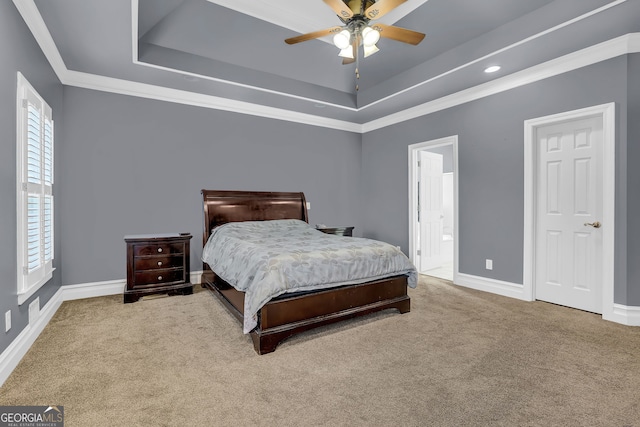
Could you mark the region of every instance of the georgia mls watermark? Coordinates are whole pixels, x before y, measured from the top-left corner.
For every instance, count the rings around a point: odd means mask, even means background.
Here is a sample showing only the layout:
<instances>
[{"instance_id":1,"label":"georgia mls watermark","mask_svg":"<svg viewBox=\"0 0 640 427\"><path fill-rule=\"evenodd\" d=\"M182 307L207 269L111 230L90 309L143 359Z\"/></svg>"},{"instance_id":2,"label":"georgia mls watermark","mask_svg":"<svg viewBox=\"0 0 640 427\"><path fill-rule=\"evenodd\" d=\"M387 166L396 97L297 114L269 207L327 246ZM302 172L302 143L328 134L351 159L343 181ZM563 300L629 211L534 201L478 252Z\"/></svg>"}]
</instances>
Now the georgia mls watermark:
<instances>
[{"instance_id":1,"label":"georgia mls watermark","mask_svg":"<svg viewBox=\"0 0 640 427\"><path fill-rule=\"evenodd\" d=\"M64 427L64 406L0 406L0 427Z\"/></svg>"}]
</instances>

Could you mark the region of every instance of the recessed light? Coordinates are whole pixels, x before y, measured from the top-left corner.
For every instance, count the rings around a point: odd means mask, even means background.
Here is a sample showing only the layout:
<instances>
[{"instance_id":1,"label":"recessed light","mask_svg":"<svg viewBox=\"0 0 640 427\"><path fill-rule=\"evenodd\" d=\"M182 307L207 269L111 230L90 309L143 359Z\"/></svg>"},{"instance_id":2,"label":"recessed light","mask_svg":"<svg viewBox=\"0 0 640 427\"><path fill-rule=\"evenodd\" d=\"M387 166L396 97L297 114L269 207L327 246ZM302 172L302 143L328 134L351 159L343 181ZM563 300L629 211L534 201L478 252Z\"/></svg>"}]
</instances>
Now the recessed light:
<instances>
[{"instance_id":1,"label":"recessed light","mask_svg":"<svg viewBox=\"0 0 640 427\"><path fill-rule=\"evenodd\" d=\"M486 73L493 73L501 69L501 67L496 65L488 67L483 71Z\"/></svg>"}]
</instances>

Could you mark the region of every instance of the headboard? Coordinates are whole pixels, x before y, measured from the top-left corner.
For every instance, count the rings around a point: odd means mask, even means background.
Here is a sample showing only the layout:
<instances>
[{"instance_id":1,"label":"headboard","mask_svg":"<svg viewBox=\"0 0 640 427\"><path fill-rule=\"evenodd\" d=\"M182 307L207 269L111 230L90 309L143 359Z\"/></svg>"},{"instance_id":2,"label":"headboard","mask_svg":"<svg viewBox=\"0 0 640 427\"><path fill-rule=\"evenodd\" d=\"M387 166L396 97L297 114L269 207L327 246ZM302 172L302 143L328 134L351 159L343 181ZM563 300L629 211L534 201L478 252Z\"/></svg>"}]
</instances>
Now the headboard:
<instances>
[{"instance_id":1,"label":"headboard","mask_svg":"<svg viewBox=\"0 0 640 427\"><path fill-rule=\"evenodd\" d=\"M209 190L202 189L203 198L204 218L203 247L207 241L211 232L215 227L229 222L286 219L298 219L308 222L308 216L304 192L272 192Z\"/></svg>"}]
</instances>

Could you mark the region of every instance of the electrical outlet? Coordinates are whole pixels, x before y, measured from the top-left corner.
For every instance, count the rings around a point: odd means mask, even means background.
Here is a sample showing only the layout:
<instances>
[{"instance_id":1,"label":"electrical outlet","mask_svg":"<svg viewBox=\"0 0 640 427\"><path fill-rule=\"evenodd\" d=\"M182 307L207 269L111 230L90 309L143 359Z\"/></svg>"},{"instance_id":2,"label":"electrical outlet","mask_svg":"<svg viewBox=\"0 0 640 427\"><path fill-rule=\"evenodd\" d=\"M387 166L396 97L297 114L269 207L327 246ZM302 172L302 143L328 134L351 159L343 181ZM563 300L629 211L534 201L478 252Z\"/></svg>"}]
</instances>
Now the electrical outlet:
<instances>
[{"instance_id":1,"label":"electrical outlet","mask_svg":"<svg viewBox=\"0 0 640 427\"><path fill-rule=\"evenodd\" d=\"M488 270L492 270L493 268L493 261L490 259L486 259L486 269Z\"/></svg>"},{"instance_id":2,"label":"electrical outlet","mask_svg":"<svg viewBox=\"0 0 640 427\"><path fill-rule=\"evenodd\" d=\"M28 309L29 317L29 324L31 324L37 320L39 316L40 310L40 306L39 297L36 298L36 299L29 304L29 311Z\"/></svg>"},{"instance_id":3,"label":"electrical outlet","mask_svg":"<svg viewBox=\"0 0 640 427\"><path fill-rule=\"evenodd\" d=\"M306 206L307 210L310 210L311 209L311 205L310 202L306 202Z\"/></svg>"},{"instance_id":4,"label":"electrical outlet","mask_svg":"<svg viewBox=\"0 0 640 427\"><path fill-rule=\"evenodd\" d=\"M11 328L11 310L10 310L5 313L5 332L8 332Z\"/></svg>"}]
</instances>

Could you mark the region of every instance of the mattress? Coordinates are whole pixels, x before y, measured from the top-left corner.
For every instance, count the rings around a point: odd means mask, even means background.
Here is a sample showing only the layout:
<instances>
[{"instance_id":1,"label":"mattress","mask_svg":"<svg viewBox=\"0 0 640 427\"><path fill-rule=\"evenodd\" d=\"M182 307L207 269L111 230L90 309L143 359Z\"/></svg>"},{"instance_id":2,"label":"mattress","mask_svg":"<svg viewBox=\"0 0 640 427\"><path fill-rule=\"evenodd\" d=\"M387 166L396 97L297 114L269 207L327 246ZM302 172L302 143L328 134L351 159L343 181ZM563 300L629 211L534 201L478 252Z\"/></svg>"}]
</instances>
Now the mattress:
<instances>
[{"instance_id":1,"label":"mattress","mask_svg":"<svg viewBox=\"0 0 640 427\"><path fill-rule=\"evenodd\" d=\"M286 220L233 222L214 228L203 250L202 258L216 275L236 289L245 293L243 332L248 333L257 326L257 314L262 306L273 298L286 293L310 291L366 282L399 275L408 275L408 286L415 287L417 283L417 271L411 262L397 247L377 240L330 235L317 230L304 221L291 219Z\"/></svg>"}]
</instances>

